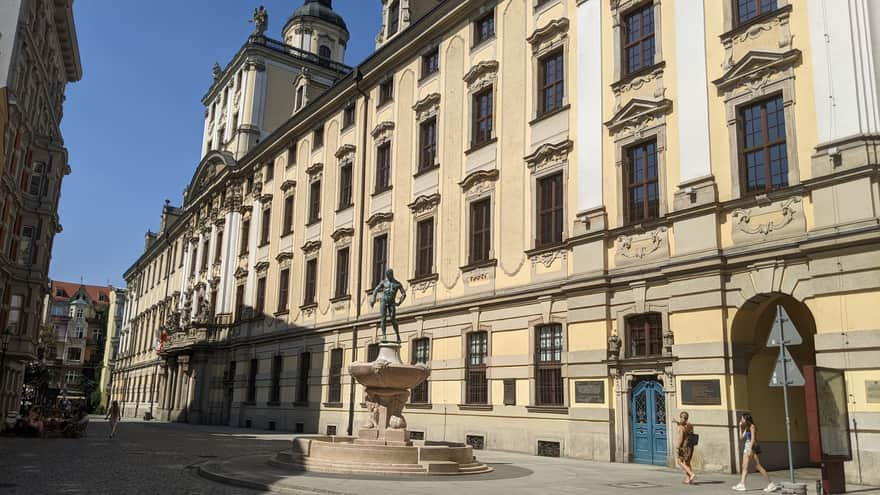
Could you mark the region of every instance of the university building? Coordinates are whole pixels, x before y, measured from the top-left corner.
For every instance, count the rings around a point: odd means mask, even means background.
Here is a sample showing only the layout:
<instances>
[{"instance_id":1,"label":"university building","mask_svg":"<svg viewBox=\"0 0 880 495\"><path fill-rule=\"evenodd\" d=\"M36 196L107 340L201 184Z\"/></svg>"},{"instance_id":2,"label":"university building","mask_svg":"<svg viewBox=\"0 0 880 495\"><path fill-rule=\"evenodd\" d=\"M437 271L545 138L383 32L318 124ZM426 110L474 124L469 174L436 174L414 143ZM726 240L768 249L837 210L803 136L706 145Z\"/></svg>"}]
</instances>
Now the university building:
<instances>
[{"instance_id":1,"label":"university building","mask_svg":"<svg viewBox=\"0 0 880 495\"><path fill-rule=\"evenodd\" d=\"M381 336L368 294L390 267L409 296L399 309L403 358L431 366L430 380L415 389L405 410L414 439L468 442L476 447L620 462L671 464L677 414L686 409L701 436L694 463L699 470L736 472L742 451L735 426L742 412L751 412L761 428L764 463L774 468L786 464L782 394L769 384L779 349L765 344L779 304L784 307L804 342L790 349L798 365L814 364L846 370L848 421L858 462L846 463L850 480L880 484L880 386L878 375L880 280L878 157L880 146L879 6L865 0L703 0L508 0L488 1L385 0L375 52L357 66L342 65L349 32L329 0L306 0L273 39L266 33L267 12L255 11L255 30L226 67L217 69L206 96L203 152L180 206L164 205L159 231L146 233L144 252L124 275L129 288L112 391L130 416L148 412L165 420L344 435L364 418L363 391L346 372L349 362L374 358ZM804 389L790 393L795 464L808 464Z\"/></svg>"},{"instance_id":2,"label":"university building","mask_svg":"<svg viewBox=\"0 0 880 495\"><path fill-rule=\"evenodd\" d=\"M43 301L49 290L48 270L54 237L61 229L57 211L63 177L69 173L68 156L60 129L66 84L82 79L82 70L71 0L4 0L0 6L0 357L0 411L5 416L7 411L19 411L25 364L37 358L36 345L43 313Z\"/></svg>"}]
</instances>

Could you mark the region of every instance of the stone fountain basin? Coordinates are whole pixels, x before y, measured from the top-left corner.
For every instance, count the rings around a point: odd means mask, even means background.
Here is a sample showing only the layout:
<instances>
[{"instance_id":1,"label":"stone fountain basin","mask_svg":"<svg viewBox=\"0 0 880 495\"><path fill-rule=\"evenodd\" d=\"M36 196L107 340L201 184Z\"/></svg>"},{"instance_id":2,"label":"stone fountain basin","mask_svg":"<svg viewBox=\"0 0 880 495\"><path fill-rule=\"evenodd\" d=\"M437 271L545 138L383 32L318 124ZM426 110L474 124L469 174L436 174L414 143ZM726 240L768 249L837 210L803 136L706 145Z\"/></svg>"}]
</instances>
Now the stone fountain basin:
<instances>
[{"instance_id":1,"label":"stone fountain basin","mask_svg":"<svg viewBox=\"0 0 880 495\"><path fill-rule=\"evenodd\" d=\"M378 360L371 363L361 362L354 362L349 367L349 371L356 380L367 388L382 389L410 389L426 380L430 374L429 368L423 364L409 365Z\"/></svg>"}]
</instances>

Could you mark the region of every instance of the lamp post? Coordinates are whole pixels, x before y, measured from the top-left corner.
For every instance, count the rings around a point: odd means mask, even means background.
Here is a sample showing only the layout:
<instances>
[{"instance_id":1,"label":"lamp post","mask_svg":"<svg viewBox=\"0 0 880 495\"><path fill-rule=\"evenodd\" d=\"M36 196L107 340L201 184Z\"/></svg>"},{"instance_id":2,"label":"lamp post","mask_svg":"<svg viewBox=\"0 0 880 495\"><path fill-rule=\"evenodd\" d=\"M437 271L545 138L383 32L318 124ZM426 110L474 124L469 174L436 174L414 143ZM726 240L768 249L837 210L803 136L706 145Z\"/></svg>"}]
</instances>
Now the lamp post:
<instances>
[{"instance_id":1,"label":"lamp post","mask_svg":"<svg viewBox=\"0 0 880 495\"><path fill-rule=\"evenodd\" d=\"M2 333L0 333L0 403L2 403L6 392L5 379L5 363L6 355L12 334L8 329L3 329ZM5 415L5 411L1 412Z\"/></svg>"}]
</instances>

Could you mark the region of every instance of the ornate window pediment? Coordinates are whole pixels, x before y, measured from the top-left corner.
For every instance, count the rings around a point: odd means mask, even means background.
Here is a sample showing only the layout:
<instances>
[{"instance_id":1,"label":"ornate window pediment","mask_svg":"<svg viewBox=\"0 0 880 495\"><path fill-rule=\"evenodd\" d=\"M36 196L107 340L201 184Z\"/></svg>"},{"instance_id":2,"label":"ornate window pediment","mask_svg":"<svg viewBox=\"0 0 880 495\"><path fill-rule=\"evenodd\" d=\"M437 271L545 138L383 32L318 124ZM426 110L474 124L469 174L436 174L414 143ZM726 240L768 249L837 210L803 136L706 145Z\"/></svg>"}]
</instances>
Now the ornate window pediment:
<instances>
[{"instance_id":1,"label":"ornate window pediment","mask_svg":"<svg viewBox=\"0 0 880 495\"><path fill-rule=\"evenodd\" d=\"M497 76L497 72L500 64L494 60L489 61L481 61L474 66L464 75L463 80L468 84L470 92L477 91L494 83Z\"/></svg>"},{"instance_id":2,"label":"ornate window pediment","mask_svg":"<svg viewBox=\"0 0 880 495\"><path fill-rule=\"evenodd\" d=\"M730 67L721 78L712 81L720 91L727 92L744 86L755 93L760 93L759 89L768 83L774 76L798 63L801 58L801 50L794 49L784 52L758 51L751 51Z\"/></svg>"},{"instance_id":3,"label":"ornate window pediment","mask_svg":"<svg viewBox=\"0 0 880 495\"><path fill-rule=\"evenodd\" d=\"M289 251L279 253L276 257L276 260L279 264L280 269L286 268L290 266L293 257L293 253Z\"/></svg>"},{"instance_id":4,"label":"ornate window pediment","mask_svg":"<svg viewBox=\"0 0 880 495\"><path fill-rule=\"evenodd\" d=\"M302 250L307 256L317 252L321 246L321 241L317 240L312 240L314 241L309 241L304 244L301 248Z\"/></svg>"},{"instance_id":5,"label":"ornate window pediment","mask_svg":"<svg viewBox=\"0 0 880 495\"><path fill-rule=\"evenodd\" d=\"M257 274L261 274L265 273L268 269L269 265L269 262L264 261L255 264L254 269Z\"/></svg>"},{"instance_id":6,"label":"ornate window pediment","mask_svg":"<svg viewBox=\"0 0 880 495\"><path fill-rule=\"evenodd\" d=\"M335 157L340 160L354 154L357 148L353 145L347 144L343 144L335 153Z\"/></svg>"},{"instance_id":7,"label":"ornate window pediment","mask_svg":"<svg viewBox=\"0 0 880 495\"><path fill-rule=\"evenodd\" d=\"M665 99L654 100L642 98L633 98L625 105L608 121L604 124L608 127L612 134L616 134L622 131L628 131L637 133L642 129L646 128L653 121L658 120L662 116L671 108L672 104L671 100Z\"/></svg>"},{"instance_id":8,"label":"ornate window pediment","mask_svg":"<svg viewBox=\"0 0 880 495\"><path fill-rule=\"evenodd\" d=\"M377 141L378 144L380 144L390 140L392 136L393 131L395 127L394 123L389 121L385 121L378 124L371 132L373 139Z\"/></svg>"},{"instance_id":9,"label":"ornate window pediment","mask_svg":"<svg viewBox=\"0 0 880 495\"><path fill-rule=\"evenodd\" d=\"M334 242L338 243L344 239L353 237L354 233L354 229L350 227L341 227L332 232L331 236Z\"/></svg>"},{"instance_id":10,"label":"ornate window pediment","mask_svg":"<svg viewBox=\"0 0 880 495\"><path fill-rule=\"evenodd\" d=\"M412 108L416 113L416 120L419 121L425 120L437 114L439 110L439 106L441 99L441 95L438 93L432 93L415 103Z\"/></svg>"},{"instance_id":11,"label":"ornate window pediment","mask_svg":"<svg viewBox=\"0 0 880 495\"><path fill-rule=\"evenodd\" d=\"M485 189L490 189L493 182L497 181L499 174L498 169L493 169L491 170L476 170L463 179L459 184L464 192L473 194L481 192Z\"/></svg>"},{"instance_id":12,"label":"ornate window pediment","mask_svg":"<svg viewBox=\"0 0 880 495\"><path fill-rule=\"evenodd\" d=\"M534 52L539 53L546 51L558 45L567 35L570 22L567 18L560 18L549 22L548 24L536 30L526 39L531 45Z\"/></svg>"},{"instance_id":13,"label":"ornate window pediment","mask_svg":"<svg viewBox=\"0 0 880 495\"><path fill-rule=\"evenodd\" d=\"M369 228L374 230L381 227L384 224L389 224L393 219L393 213L389 212L377 212L369 217L366 221Z\"/></svg>"},{"instance_id":14,"label":"ornate window pediment","mask_svg":"<svg viewBox=\"0 0 880 495\"><path fill-rule=\"evenodd\" d=\"M239 279L247 277L248 273L247 269L243 267L239 267L234 273L234 278Z\"/></svg>"},{"instance_id":15,"label":"ornate window pediment","mask_svg":"<svg viewBox=\"0 0 880 495\"><path fill-rule=\"evenodd\" d=\"M288 179L281 184L280 189L285 192L296 187L296 181L291 179Z\"/></svg>"},{"instance_id":16,"label":"ornate window pediment","mask_svg":"<svg viewBox=\"0 0 880 495\"><path fill-rule=\"evenodd\" d=\"M524 158L527 164L528 168L535 172L545 168L553 166L568 160L568 156L573 147L574 142L570 140L566 140L558 143L546 143L537 148L533 153Z\"/></svg>"},{"instance_id":17,"label":"ornate window pediment","mask_svg":"<svg viewBox=\"0 0 880 495\"><path fill-rule=\"evenodd\" d=\"M440 201L440 193L436 193L429 195L423 195L419 196L407 206L410 208L414 215L419 216L436 211Z\"/></svg>"},{"instance_id":18,"label":"ornate window pediment","mask_svg":"<svg viewBox=\"0 0 880 495\"><path fill-rule=\"evenodd\" d=\"M305 171L309 178L309 183L311 183L320 180L322 177L323 163L317 162L319 163L315 163L306 169Z\"/></svg>"}]
</instances>

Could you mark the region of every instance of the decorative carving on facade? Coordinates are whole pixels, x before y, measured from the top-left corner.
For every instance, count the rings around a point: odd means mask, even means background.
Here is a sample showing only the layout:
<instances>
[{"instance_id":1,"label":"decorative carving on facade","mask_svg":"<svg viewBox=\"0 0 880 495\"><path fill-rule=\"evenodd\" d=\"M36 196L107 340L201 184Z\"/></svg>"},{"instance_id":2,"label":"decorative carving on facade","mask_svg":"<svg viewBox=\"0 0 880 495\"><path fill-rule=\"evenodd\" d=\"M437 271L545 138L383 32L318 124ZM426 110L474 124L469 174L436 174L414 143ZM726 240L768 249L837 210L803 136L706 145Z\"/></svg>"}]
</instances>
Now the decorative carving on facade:
<instances>
[{"instance_id":1,"label":"decorative carving on facade","mask_svg":"<svg viewBox=\"0 0 880 495\"><path fill-rule=\"evenodd\" d=\"M793 36L791 32L790 23L791 5L778 9L774 15L760 22L755 23L744 30L734 30L721 36L721 40L725 50L725 56L722 68L726 71L734 65L733 56L733 50L735 46L760 37L765 33L778 29L780 37L777 41L776 46L781 49L791 49Z\"/></svg>"},{"instance_id":2,"label":"decorative carving on facade","mask_svg":"<svg viewBox=\"0 0 880 495\"><path fill-rule=\"evenodd\" d=\"M321 240L312 240L314 241L309 241L304 244L301 249L307 257L308 256L318 252L321 246Z\"/></svg>"},{"instance_id":3,"label":"decorative carving on facade","mask_svg":"<svg viewBox=\"0 0 880 495\"><path fill-rule=\"evenodd\" d=\"M247 277L248 273L247 269L243 267L238 267L234 273L234 277L237 279L241 279Z\"/></svg>"},{"instance_id":4,"label":"decorative carving on facade","mask_svg":"<svg viewBox=\"0 0 880 495\"><path fill-rule=\"evenodd\" d=\"M534 173L557 165L566 162L573 147L573 141L566 140L558 143L546 143L542 145L531 154L524 158L528 167Z\"/></svg>"},{"instance_id":5,"label":"decorative carving on facade","mask_svg":"<svg viewBox=\"0 0 880 495\"><path fill-rule=\"evenodd\" d=\"M254 199L259 199L262 194L263 183L262 176L262 172L256 172L253 177L252 195Z\"/></svg>"},{"instance_id":6,"label":"decorative carving on facade","mask_svg":"<svg viewBox=\"0 0 880 495\"><path fill-rule=\"evenodd\" d=\"M411 203L408 206L415 216L421 216L430 213L435 212L440 202L440 193L435 193L430 195L423 195L419 196Z\"/></svg>"},{"instance_id":7,"label":"decorative carving on facade","mask_svg":"<svg viewBox=\"0 0 880 495\"><path fill-rule=\"evenodd\" d=\"M305 171L309 178L310 183L320 180L322 176L323 163L317 162L309 166Z\"/></svg>"},{"instance_id":8,"label":"decorative carving on facade","mask_svg":"<svg viewBox=\"0 0 880 495\"><path fill-rule=\"evenodd\" d=\"M368 218L366 222L369 228L374 231L382 228L385 224L389 224L393 219L393 213L389 212L377 212Z\"/></svg>"},{"instance_id":9,"label":"decorative carving on facade","mask_svg":"<svg viewBox=\"0 0 880 495\"><path fill-rule=\"evenodd\" d=\"M356 151L356 146L348 144L343 144L335 153L335 157L340 160L350 155L354 155Z\"/></svg>"},{"instance_id":10,"label":"decorative carving on facade","mask_svg":"<svg viewBox=\"0 0 880 495\"><path fill-rule=\"evenodd\" d=\"M493 84L497 77L497 72L500 64L494 60L490 61L482 61L473 66L463 78L468 87L471 92L475 92Z\"/></svg>"},{"instance_id":11,"label":"decorative carving on facade","mask_svg":"<svg viewBox=\"0 0 880 495\"><path fill-rule=\"evenodd\" d=\"M335 243L340 243L344 239L348 239L354 236L354 229L350 227L341 227L332 232L331 236Z\"/></svg>"},{"instance_id":12,"label":"decorative carving on facade","mask_svg":"<svg viewBox=\"0 0 880 495\"><path fill-rule=\"evenodd\" d=\"M266 193L268 194L264 194L258 198L260 200L261 204L266 204L270 203L273 197L274 196L270 193Z\"/></svg>"},{"instance_id":13,"label":"decorative carving on facade","mask_svg":"<svg viewBox=\"0 0 880 495\"><path fill-rule=\"evenodd\" d=\"M283 251L285 252L280 252L276 257L276 261L280 262L279 263L292 259L294 255L292 252L288 251Z\"/></svg>"},{"instance_id":14,"label":"decorative carving on facade","mask_svg":"<svg viewBox=\"0 0 880 495\"><path fill-rule=\"evenodd\" d=\"M489 280L494 278L494 273L495 267L494 265L488 266L476 268L469 271L464 274L464 278L467 283L470 284Z\"/></svg>"},{"instance_id":15,"label":"decorative carving on facade","mask_svg":"<svg viewBox=\"0 0 880 495\"><path fill-rule=\"evenodd\" d=\"M265 274L267 271L269 267L269 262L263 261L255 264L254 267L255 272L259 275L260 274Z\"/></svg>"},{"instance_id":16,"label":"decorative carving on facade","mask_svg":"<svg viewBox=\"0 0 880 495\"><path fill-rule=\"evenodd\" d=\"M437 115L439 111L439 106L441 99L441 95L438 93L432 93L415 103L412 108L416 113L416 121L423 121L428 119Z\"/></svg>"},{"instance_id":17,"label":"decorative carving on facade","mask_svg":"<svg viewBox=\"0 0 880 495\"><path fill-rule=\"evenodd\" d=\"M621 83L612 84L612 89L619 102L619 99L624 93L640 89L648 84L657 81L657 86L654 92L654 97L661 97L665 91L662 82L662 78L664 73L665 65L661 63L656 65L653 70L641 75L626 80Z\"/></svg>"},{"instance_id":18,"label":"decorative carving on facade","mask_svg":"<svg viewBox=\"0 0 880 495\"><path fill-rule=\"evenodd\" d=\"M671 108L672 104L671 100L665 99L654 100L636 97L632 99L609 120L605 124L614 135L621 136L633 135L640 136L643 131L651 126L655 121L659 121Z\"/></svg>"},{"instance_id":19,"label":"decorative carving on facade","mask_svg":"<svg viewBox=\"0 0 880 495\"><path fill-rule=\"evenodd\" d=\"M775 206L765 207L759 207L755 209L738 209L733 211L732 216L736 230L749 235L759 235L765 238L781 230L790 224L796 219L801 208L802 197L794 196ZM765 216L772 215L772 217L763 222L754 220L758 215Z\"/></svg>"},{"instance_id":20,"label":"decorative carving on facade","mask_svg":"<svg viewBox=\"0 0 880 495\"><path fill-rule=\"evenodd\" d=\"M477 196L486 192L494 188L494 183L498 180L499 172L496 168L491 170L477 170L471 173L459 183L464 193L470 197Z\"/></svg>"},{"instance_id":21,"label":"decorative carving on facade","mask_svg":"<svg viewBox=\"0 0 880 495\"><path fill-rule=\"evenodd\" d=\"M608 361L615 361L619 359L622 343L620 337L616 334L612 334L608 337L607 356Z\"/></svg>"},{"instance_id":22,"label":"decorative carving on facade","mask_svg":"<svg viewBox=\"0 0 880 495\"><path fill-rule=\"evenodd\" d=\"M655 253L661 253L661 247L667 246L667 227L660 227L656 229L642 234L622 235L617 238L615 243L617 256L632 260L643 260L649 257Z\"/></svg>"},{"instance_id":23,"label":"decorative carving on facade","mask_svg":"<svg viewBox=\"0 0 880 495\"><path fill-rule=\"evenodd\" d=\"M436 277L431 277L419 281L411 282L411 286L414 292L424 292L435 287L436 287L438 278Z\"/></svg>"},{"instance_id":24,"label":"decorative carving on facade","mask_svg":"<svg viewBox=\"0 0 880 495\"><path fill-rule=\"evenodd\" d=\"M553 48L566 38L569 26L569 20L566 18L559 18L551 21L544 26L535 30L527 40L531 45L534 52L539 53L546 51Z\"/></svg>"},{"instance_id":25,"label":"decorative carving on facade","mask_svg":"<svg viewBox=\"0 0 880 495\"><path fill-rule=\"evenodd\" d=\"M561 249L547 251L529 256L533 267L534 267L540 264L547 268L548 268L557 260L561 260L565 261L567 258L568 251L565 247Z\"/></svg>"},{"instance_id":26,"label":"decorative carving on facade","mask_svg":"<svg viewBox=\"0 0 880 495\"><path fill-rule=\"evenodd\" d=\"M291 179L287 179L289 180L285 180L280 186L280 189L285 192L289 190L294 189L296 186L296 181Z\"/></svg>"},{"instance_id":27,"label":"decorative carving on facade","mask_svg":"<svg viewBox=\"0 0 880 495\"><path fill-rule=\"evenodd\" d=\"M305 306L301 308L301 313L304 318L309 318L313 317L316 311L317 306L315 305L308 305L310 306Z\"/></svg>"},{"instance_id":28,"label":"decorative carving on facade","mask_svg":"<svg viewBox=\"0 0 880 495\"><path fill-rule=\"evenodd\" d=\"M377 144L381 144L391 140L395 126L394 122L389 121L385 121L378 124L371 132L373 138Z\"/></svg>"},{"instance_id":29,"label":"decorative carving on facade","mask_svg":"<svg viewBox=\"0 0 880 495\"><path fill-rule=\"evenodd\" d=\"M721 78L714 80L713 84L721 91L734 94L743 90L753 93L757 96L761 96L765 86L776 78L785 70L793 66L801 59L802 53L797 49L792 49L785 52L776 52L753 50L744 55L741 60L731 65Z\"/></svg>"}]
</instances>

